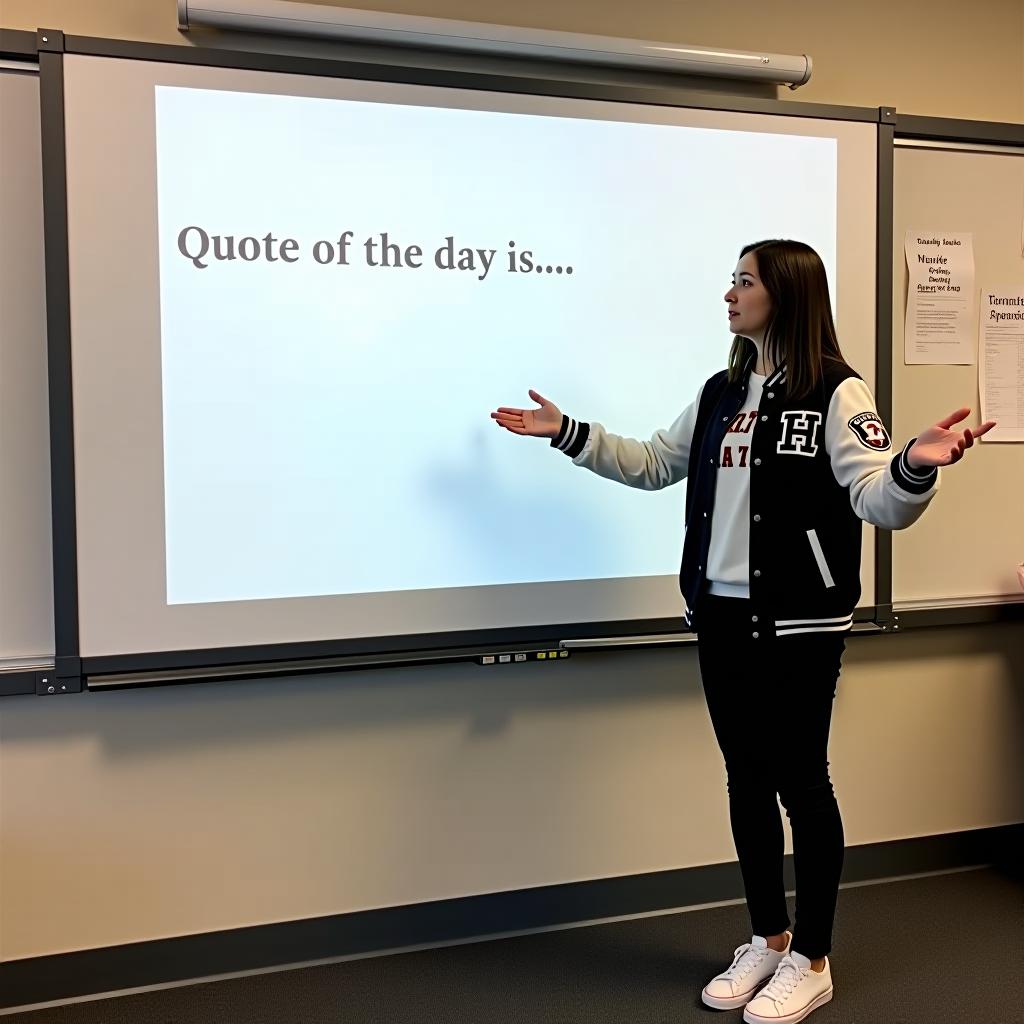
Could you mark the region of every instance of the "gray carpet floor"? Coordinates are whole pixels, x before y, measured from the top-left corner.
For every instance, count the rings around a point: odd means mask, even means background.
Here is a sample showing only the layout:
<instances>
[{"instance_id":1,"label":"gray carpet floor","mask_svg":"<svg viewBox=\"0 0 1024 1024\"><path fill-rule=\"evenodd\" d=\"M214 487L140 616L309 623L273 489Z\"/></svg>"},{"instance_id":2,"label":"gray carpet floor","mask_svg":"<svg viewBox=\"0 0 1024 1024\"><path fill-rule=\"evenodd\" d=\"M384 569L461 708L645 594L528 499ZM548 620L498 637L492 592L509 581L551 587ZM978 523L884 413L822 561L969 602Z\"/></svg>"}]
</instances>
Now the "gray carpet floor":
<instances>
[{"instance_id":1,"label":"gray carpet floor","mask_svg":"<svg viewBox=\"0 0 1024 1024\"><path fill-rule=\"evenodd\" d=\"M481 1024L737 1024L742 1011L713 1012L700 1004L699 993L707 979L728 965L734 947L747 939L746 906L737 905L350 961L15 1013L4 1018L4 1024ZM1024 1024L1024 882L993 868L842 889L832 959L835 999L810 1017L814 1024Z\"/></svg>"}]
</instances>

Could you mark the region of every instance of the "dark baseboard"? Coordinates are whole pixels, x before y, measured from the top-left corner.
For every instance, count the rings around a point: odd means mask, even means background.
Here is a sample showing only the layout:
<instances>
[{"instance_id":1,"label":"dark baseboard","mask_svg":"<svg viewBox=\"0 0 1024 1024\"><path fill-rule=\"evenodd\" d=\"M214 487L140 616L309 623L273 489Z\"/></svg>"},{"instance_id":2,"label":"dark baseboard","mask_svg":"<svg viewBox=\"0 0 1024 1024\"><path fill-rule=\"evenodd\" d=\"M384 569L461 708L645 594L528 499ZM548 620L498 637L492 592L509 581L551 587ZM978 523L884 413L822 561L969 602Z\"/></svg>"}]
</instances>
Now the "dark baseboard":
<instances>
[{"instance_id":1,"label":"dark baseboard","mask_svg":"<svg viewBox=\"0 0 1024 1024\"><path fill-rule=\"evenodd\" d=\"M741 898L744 891L736 862L455 899L102 948L0 963L0 1009L217 975L269 968L295 963L378 952L422 944L445 944L501 933L535 929ZM844 883L990 864L1019 873L1024 862L1024 823L846 848ZM792 857L786 857L787 889L793 889Z\"/></svg>"}]
</instances>

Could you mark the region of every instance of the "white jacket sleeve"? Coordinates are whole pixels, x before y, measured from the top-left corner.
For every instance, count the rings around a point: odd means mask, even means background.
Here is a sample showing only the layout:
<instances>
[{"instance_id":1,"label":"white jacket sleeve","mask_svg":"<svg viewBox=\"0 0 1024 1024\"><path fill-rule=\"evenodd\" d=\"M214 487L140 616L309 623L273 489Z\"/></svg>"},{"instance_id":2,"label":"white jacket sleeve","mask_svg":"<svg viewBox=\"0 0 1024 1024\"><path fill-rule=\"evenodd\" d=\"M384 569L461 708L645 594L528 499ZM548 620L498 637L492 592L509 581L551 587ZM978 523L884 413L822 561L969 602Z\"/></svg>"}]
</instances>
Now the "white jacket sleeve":
<instances>
[{"instance_id":1,"label":"white jacket sleeve","mask_svg":"<svg viewBox=\"0 0 1024 1024\"><path fill-rule=\"evenodd\" d=\"M877 412L873 398L866 384L859 378L851 377L841 383L833 394L827 417L825 441L835 478L840 485L848 488L853 509L860 518L880 528L896 530L910 526L922 515L938 488L938 470L913 469L908 463L905 456L913 440L894 456L890 438Z\"/></svg>"},{"instance_id":2,"label":"white jacket sleeve","mask_svg":"<svg viewBox=\"0 0 1024 1024\"><path fill-rule=\"evenodd\" d=\"M674 484L686 478L690 451L701 391L695 401L685 409L669 427L656 431L648 442L609 433L600 423L582 423L565 416L558 436L550 444L572 457L573 463L608 479L641 489L657 490Z\"/></svg>"}]
</instances>

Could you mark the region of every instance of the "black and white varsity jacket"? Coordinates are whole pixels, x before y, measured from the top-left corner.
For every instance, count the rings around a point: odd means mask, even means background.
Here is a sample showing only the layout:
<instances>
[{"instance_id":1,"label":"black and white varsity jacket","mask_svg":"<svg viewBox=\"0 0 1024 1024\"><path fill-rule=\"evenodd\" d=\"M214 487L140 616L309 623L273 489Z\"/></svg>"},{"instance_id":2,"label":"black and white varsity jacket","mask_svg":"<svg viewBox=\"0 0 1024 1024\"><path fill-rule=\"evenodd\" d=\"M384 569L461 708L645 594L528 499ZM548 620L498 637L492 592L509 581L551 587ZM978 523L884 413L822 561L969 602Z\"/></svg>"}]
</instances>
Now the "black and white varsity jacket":
<instances>
[{"instance_id":1,"label":"black and white varsity jacket","mask_svg":"<svg viewBox=\"0 0 1024 1024\"><path fill-rule=\"evenodd\" d=\"M787 394L784 366L766 379L750 444L749 593L754 638L849 630L860 593L861 520L889 530L906 528L919 518L938 487L938 470L913 470L905 459L912 440L896 455L866 384L848 365L828 360L819 386L808 396L792 400ZM684 546L679 580L689 626L699 632L700 600L705 588L719 461L726 430L746 398L751 361L739 381L730 384L725 370L705 382L696 399L670 426L644 441L612 435L598 423L577 422L566 415L552 445L571 457L575 464L627 485L654 490L687 479Z\"/></svg>"}]
</instances>

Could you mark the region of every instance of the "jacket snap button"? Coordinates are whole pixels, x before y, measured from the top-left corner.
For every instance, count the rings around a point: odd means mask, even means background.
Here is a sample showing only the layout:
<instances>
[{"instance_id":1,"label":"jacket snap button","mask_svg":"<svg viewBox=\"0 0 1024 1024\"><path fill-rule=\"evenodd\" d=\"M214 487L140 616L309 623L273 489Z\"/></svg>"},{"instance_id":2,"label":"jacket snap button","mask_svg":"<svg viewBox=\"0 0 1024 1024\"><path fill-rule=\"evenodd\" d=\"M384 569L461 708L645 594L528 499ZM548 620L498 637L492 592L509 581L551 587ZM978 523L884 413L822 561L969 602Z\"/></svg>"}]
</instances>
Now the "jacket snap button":
<instances>
[{"instance_id":1,"label":"jacket snap button","mask_svg":"<svg viewBox=\"0 0 1024 1024\"><path fill-rule=\"evenodd\" d=\"M757 615L753 615L751 620L754 624L758 622L758 617Z\"/></svg>"},{"instance_id":2,"label":"jacket snap button","mask_svg":"<svg viewBox=\"0 0 1024 1024\"><path fill-rule=\"evenodd\" d=\"M755 632L752 633L752 638L756 640L757 639L759 638L759 633L755 631Z\"/></svg>"},{"instance_id":3,"label":"jacket snap button","mask_svg":"<svg viewBox=\"0 0 1024 1024\"><path fill-rule=\"evenodd\" d=\"M722 421L724 422L728 422L728 418L727 416L723 416Z\"/></svg>"},{"instance_id":4,"label":"jacket snap button","mask_svg":"<svg viewBox=\"0 0 1024 1024\"><path fill-rule=\"evenodd\" d=\"M760 514L756 514L753 517L753 521L758 524L761 520Z\"/></svg>"},{"instance_id":5,"label":"jacket snap button","mask_svg":"<svg viewBox=\"0 0 1024 1024\"><path fill-rule=\"evenodd\" d=\"M775 396L773 392L769 392L767 397L769 398L767 399L774 399Z\"/></svg>"},{"instance_id":6,"label":"jacket snap button","mask_svg":"<svg viewBox=\"0 0 1024 1024\"><path fill-rule=\"evenodd\" d=\"M759 458L755 458L754 463L754 465L759 466L761 465L761 459Z\"/></svg>"},{"instance_id":7,"label":"jacket snap button","mask_svg":"<svg viewBox=\"0 0 1024 1024\"><path fill-rule=\"evenodd\" d=\"M766 422L768 418L766 415L762 415L764 416L761 416L761 422Z\"/></svg>"},{"instance_id":8,"label":"jacket snap button","mask_svg":"<svg viewBox=\"0 0 1024 1024\"><path fill-rule=\"evenodd\" d=\"M754 570L753 574L755 578L759 578L761 575L761 571L759 570Z\"/></svg>"}]
</instances>

